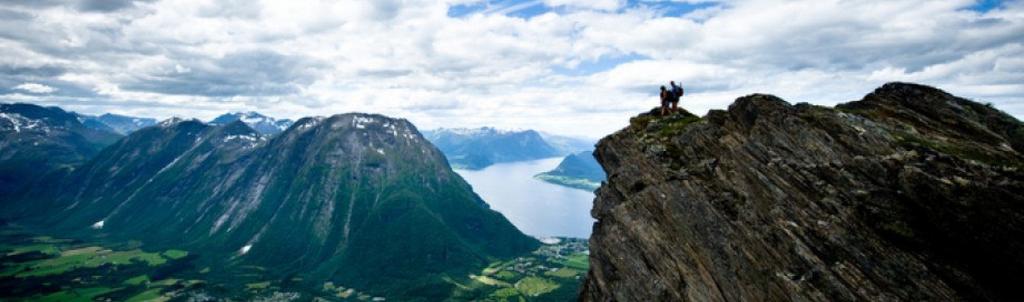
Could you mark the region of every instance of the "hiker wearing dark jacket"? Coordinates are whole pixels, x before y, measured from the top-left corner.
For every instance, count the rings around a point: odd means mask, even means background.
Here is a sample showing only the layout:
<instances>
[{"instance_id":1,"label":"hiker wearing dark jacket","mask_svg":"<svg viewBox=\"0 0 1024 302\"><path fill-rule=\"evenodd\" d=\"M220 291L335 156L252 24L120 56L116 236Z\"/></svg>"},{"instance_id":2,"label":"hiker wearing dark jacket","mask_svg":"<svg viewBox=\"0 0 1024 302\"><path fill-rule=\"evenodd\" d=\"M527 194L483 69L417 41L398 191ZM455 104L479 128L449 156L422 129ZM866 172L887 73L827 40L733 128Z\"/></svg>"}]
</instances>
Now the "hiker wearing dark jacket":
<instances>
[{"instance_id":1,"label":"hiker wearing dark jacket","mask_svg":"<svg viewBox=\"0 0 1024 302\"><path fill-rule=\"evenodd\" d=\"M667 115L669 106L673 99L673 94L668 90L667 90L665 86L660 86L661 112L661 116Z\"/></svg>"},{"instance_id":2,"label":"hiker wearing dark jacket","mask_svg":"<svg viewBox=\"0 0 1024 302\"><path fill-rule=\"evenodd\" d=\"M681 85L676 85L675 81L670 81L672 96L673 94L671 105L671 110L674 112L678 111L678 104L680 100L684 93L684 91Z\"/></svg>"}]
</instances>

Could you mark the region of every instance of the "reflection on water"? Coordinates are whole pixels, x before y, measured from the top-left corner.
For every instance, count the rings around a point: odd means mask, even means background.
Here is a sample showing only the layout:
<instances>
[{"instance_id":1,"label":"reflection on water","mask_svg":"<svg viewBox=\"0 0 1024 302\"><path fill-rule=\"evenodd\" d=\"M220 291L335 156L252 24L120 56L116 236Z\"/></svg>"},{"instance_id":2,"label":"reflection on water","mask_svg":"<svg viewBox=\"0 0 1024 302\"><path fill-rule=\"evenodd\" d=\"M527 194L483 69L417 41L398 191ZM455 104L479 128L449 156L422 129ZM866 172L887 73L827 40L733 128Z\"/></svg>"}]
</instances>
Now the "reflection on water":
<instances>
[{"instance_id":1,"label":"reflection on water","mask_svg":"<svg viewBox=\"0 0 1024 302\"><path fill-rule=\"evenodd\" d=\"M464 170L456 170L493 209L502 213L517 227L526 234L538 237L553 236L588 238L594 221L589 215L594 196L592 192L555 185L532 178L536 174L550 170L558 165L562 158L549 158L538 160L496 164L478 171Z\"/></svg>"}]
</instances>

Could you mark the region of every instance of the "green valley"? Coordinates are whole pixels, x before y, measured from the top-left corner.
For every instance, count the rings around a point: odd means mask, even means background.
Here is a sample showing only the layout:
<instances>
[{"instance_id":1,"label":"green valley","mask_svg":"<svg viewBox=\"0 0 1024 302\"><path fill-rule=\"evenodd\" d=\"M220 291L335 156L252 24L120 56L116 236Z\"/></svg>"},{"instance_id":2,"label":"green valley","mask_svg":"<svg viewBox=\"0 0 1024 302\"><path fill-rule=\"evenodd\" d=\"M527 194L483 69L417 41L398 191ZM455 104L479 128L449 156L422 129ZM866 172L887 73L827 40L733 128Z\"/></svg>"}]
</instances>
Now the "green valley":
<instances>
[{"instance_id":1,"label":"green valley","mask_svg":"<svg viewBox=\"0 0 1024 302\"><path fill-rule=\"evenodd\" d=\"M332 281L321 282L302 274L294 274L281 278L262 267L226 261L220 266L210 267L196 265L202 253L176 249L154 250L136 241L122 242L101 238L85 240L57 238L34 233L22 227L7 225L0 228L0 290L0 301L204 301L228 299L238 300L313 301L382 301L386 296ZM416 297L425 301L573 301L587 269L587 241L582 239L560 238L556 244L546 244L531 252L518 257L497 261L479 269L477 273L464 276L444 276L443 280L451 285L451 290Z\"/></svg>"}]
</instances>

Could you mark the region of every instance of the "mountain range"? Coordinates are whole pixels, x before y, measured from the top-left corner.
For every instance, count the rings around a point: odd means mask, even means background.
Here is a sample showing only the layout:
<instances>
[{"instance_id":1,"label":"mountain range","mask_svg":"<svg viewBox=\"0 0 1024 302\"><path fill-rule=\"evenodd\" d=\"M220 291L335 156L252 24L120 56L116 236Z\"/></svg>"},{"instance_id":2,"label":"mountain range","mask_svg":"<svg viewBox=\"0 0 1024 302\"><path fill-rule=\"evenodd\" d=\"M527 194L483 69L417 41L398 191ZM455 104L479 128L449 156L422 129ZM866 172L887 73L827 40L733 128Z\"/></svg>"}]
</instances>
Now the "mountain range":
<instances>
[{"instance_id":1,"label":"mountain range","mask_svg":"<svg viewBox=\"0 0 1024 302\"><path fill-rule=\"evenodd\" d=\"M44 107L28 104L0 104L0 197L22 189L28 184L45 175L81 162L96 155L100 150L121 138L120 134L88 127L78 120L76 115L55 107Z\"/></svg>"},{"instance_id":2,"label":"mountain range","mask_svg":"<svg viewBox=\"0 0 1024 302\"><path fill-rule=\"evenodd\" d=\"M425 137L440 148L454 167L470 169L480 169L495 163L539 159L575 153L584 150L592 150L594 142L590 140L530 130L500 130L489 127L471 129L461 128L428 130L422 132ZM74 113L84 126L99 132L110 132L126 135L143 128L157 124L157 119L136 117L108 113L96 116ZM241 121L262 135L271 136L281 133L295 122L289 119L276 119L254 111L225 113L207 122L210 125L225 125L237 121Z\"/></svg>"},{"instance_id":3,"label":"mountain range","mask_svg":"<svg viewBox=\"0 0 1024 302\"><path fill-rule=\"evenodd\" d=\"M138 130L111 144L117 134L88 141L97 132L81 125L74 115L52 108L24 105L19 111L4 107L5 134L52 133L11 140L5 137L3 143L17 142L19 146L2 150L26 150L35 143L45 143L56 130L42 130L45 122L66 125L60 144L83 141L83 148L66 148L77 152L65 160L67 168L23 191L3 197L3 219L75 237L141 242L150 248L173 248L201 252L197 263L217 268L260 266L278 277L297 276L310 282L333 281L390 297L420 297L424 291L443 292L455 285L442 279L446 275L464 276L494 261L524 254L540 246L538 241L521 233L499 213L493 211L447 163L443 155L407 121L378 115L350 114L302 119L276 136L264 136L240 120L215 126L195 120L171 119ZM36 111L48 112L63 119L45 118L38 122Z\"/></svg>"},{"instance_id":4,"label":"mountain range","mask_svg":"<svg viewBox=\"0 0 1024 302\"><path fill-rule=\"evenodd\" d=\"M258 132L264 135L275 135L285 130L295 122L289 119L277 119L263 115L258 112L249 112L241 112L227 113L219 116L210 121L209 124L214 125L225 125L240 120Z\"/></svg>"},{"instance_id":5,"label":"mountain range","mask_svg":"<svg viewBox=\"0 0 1024 302\"><path fill-rule=\"evenodd\" d=\"M496 163L519 161L546 158L564 154L560 149L553 146L546 141L539 132L532 130L513 131L509 130L500 130L488 127L474 129L460 128L451 129L443 128L424 132L424 136L439 148L446 155L449 162L456 168L471 169L481 169Z\"/></svg>"},{"instance_id":6,"label":"mountain range","mask_svg":"<svg viewBox=\"0 0 1024 302\"><path fill-rule=\"evenodd\" d=\"M97 116L75 113L81 123L87 127L96 130L110 132L114 132L122 135L126 135L143 128L156 125L158 121L152 118L137 117L107 113ZM213 125L225 125L235 121L241 120L255 130L263 135L275 135L283 131L292 125L294 121L287 119L277 119L260 114L260 113L250 111L248 112L233 112L223 114L209 121L208 124Z\"/></svg>"},{"instance_id":7,"label":"mountain range","mask_svg":"<svg viewBox=\"0 0 1024 302\"><path fill-rule=\"evenodd\" d=\"M596 143L596 139L589 139L555 134L539 131L539 133L543 140L562 154L572 154L586 151L588 152L592 152Z\"/></svg>"},{"instance_id":8,"label":"mountain range","mask_svg":"<svg viewBox=\"0 0 1024 302\"><path fill-rule=\"evenodd\" d=\"M76 113L80 121L86 126L97 130L113 132L123 135L129 134L139 129L155 125L157 121L151 118L144 118L106 113L98 116L94 116Z\"/></svg>"}]
</instances>

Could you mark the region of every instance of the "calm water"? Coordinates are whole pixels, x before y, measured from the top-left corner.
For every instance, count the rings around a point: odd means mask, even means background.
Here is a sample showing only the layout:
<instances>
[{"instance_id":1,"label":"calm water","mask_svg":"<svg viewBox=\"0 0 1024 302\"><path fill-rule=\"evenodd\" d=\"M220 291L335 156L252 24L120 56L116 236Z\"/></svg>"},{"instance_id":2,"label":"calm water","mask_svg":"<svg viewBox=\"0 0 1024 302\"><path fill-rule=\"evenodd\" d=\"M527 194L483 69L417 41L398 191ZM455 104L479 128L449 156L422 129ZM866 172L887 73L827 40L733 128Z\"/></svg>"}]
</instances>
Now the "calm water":
<instances>
[{"instance_id":1,"label":"calm water","mask_svg":"<svg viewBox=\"0 0 1024 302\"><path fill-rule=\"evenodd\" d=\"M456 170L493 209L500 212L524 233L537 237L558 236L582 238L588 238L594 221L589 215L594 196L592 192L560 186L534 179L535 174L551 170L558 165L562 158L550 158L538 160L496 164L478 171Z\"/></svg>"}]
</instances>

